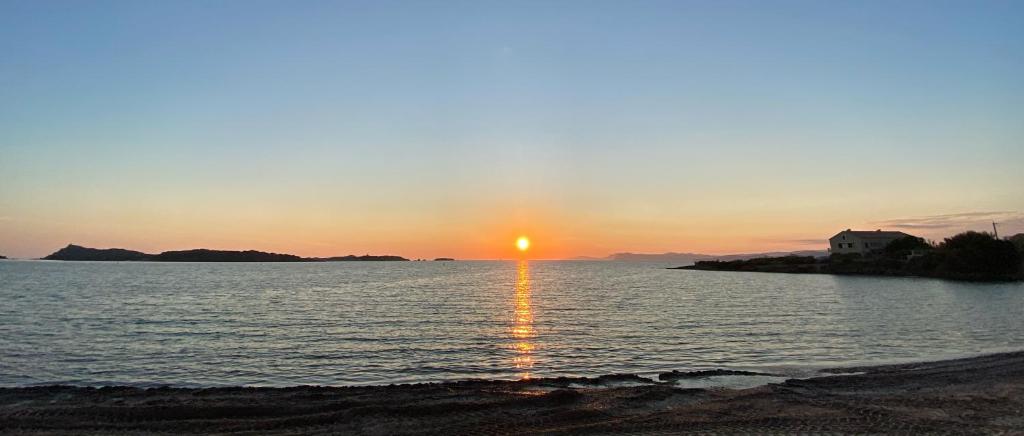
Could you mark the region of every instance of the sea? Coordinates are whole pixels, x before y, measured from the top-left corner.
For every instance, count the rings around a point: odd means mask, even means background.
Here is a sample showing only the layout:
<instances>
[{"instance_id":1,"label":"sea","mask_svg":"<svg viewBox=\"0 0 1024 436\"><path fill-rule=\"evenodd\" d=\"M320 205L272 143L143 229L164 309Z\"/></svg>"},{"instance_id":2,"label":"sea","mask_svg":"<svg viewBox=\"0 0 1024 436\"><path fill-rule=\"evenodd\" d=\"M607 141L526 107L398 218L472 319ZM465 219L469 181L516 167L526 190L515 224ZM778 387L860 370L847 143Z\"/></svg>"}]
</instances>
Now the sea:
<instances>
[{"instance_id":1,"label":"sea","mask_svg":"<svg viewBox=\"0 0 1024 436\"><path fill-rule=\"evenodd\" d=\"M482 379L515 379L628 373L652 376L670 370L736 369L798 375L824 368L940 359L1024 349L1024 283L966 283L932 279L669 270L667 264L602 261L532 261L223 263L0 261L0 387L58 384L207 387L216 386L372 385Z\"/></svg>"}]
</instances>

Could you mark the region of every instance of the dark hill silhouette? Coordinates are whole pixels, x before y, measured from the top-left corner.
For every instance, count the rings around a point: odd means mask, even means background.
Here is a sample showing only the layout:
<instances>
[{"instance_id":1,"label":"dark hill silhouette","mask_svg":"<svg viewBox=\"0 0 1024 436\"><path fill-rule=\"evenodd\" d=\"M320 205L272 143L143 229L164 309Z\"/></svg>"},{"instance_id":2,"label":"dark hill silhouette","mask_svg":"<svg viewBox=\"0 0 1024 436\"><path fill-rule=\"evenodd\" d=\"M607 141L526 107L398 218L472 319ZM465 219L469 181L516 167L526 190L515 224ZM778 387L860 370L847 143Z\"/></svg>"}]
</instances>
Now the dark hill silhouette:
<instances>
[{"instance_id":1,"label":"dark hill silhouette","mask_svg":"<svg viewBox=\"0 0 1024 436\"><path fill-rule=\"evenodd\" d=\"M69 244L69 245L43 258L45 260L73 260L96 261L138 261L153 260L153 255L148 254L136 251L115 248L107 249L100 249L90 248Z\"/></svg>"},{"instance_id":2,"label":"dark hill silhouette","mask_svg":"<svg viewBox=\"0 0 1024 436\"><path fill-rule=\"evenodd\" d=\"M377 256L370 255L358 256L353 255L323 258L305 258L295 255L263 252L252 250L241 251L198 249L174 251L169 251L154 255L130 250L114 248L110 249L98 249L69 244L68 246L43 258L45 260L78 261L145 261L168 262L323 262L346 261L407 261L408 259L398 256L387 255Z\"/></svg>"},{"instance_id":3,"label":"dark hill silhouette","mask_svg":"<svg viewBox=\"0 0 1024 436\"><path fill-rule=\"evenodd\" d=\"M293 255L263 252L251 250L241 251L235 251L200 249L192 249L194 250L170 251L164 252L154 256L152 260L168 262L300 262L306 260L301 257Z\"/></svg>"}]
</instances>

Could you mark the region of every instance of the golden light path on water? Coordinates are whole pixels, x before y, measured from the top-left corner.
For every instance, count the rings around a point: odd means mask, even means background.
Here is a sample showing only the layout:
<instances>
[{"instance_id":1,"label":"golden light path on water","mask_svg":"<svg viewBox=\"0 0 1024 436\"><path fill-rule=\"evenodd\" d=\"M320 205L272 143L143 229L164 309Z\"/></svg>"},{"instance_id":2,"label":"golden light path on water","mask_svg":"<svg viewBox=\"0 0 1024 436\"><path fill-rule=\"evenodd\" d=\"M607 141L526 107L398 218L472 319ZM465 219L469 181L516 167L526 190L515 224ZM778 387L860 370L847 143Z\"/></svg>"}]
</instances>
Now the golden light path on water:
<instances>
[{"instance_id":1,"label":"golden light path on water","mask_svg":"<svg viewBox=\"0 0 1024 436\"><path fill-rule=\"evenodd\" d=\"M535 347L533 340L536 335L533 325L533 315L531 307L531 295L529 269L529 263L525 260L520 260L517 266L517 276L515 288L513 321L511 328L511 335L514 340L513 348L515 353L513 360L514 365L520 372L520 377L524 379L530 378L534 362L532 353Z\"/></svg>"}]
</instances>

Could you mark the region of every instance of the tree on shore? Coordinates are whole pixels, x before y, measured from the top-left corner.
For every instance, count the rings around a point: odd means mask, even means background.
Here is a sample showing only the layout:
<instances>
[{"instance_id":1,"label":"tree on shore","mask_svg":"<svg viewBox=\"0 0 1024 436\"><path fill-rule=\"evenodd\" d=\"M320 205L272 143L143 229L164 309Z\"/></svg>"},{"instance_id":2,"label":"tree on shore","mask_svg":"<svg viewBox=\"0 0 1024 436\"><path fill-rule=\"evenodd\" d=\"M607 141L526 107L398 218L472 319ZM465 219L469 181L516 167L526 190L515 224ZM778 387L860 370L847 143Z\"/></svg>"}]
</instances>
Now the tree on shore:
<instances>
[{"instance_id":1,"label":"tree on shore","mask_svg":"<svg viewBox=\"0 0 1024 436\"><path fill-rule=\"evenodd\" d=\"M1022 261L1021 254L1012 241L996 239L992 234L969 231L945 239L930 255L926 265L934 267L934 273L944 276L1016 277L1021 275Z\"/></svg>"},{"instance_id":2,"label":"tree on shore","mask_svg":"<svg viewBox=\"0 0 1024 436\"><path fill-rule=\"evenodd\" d=\"M910 235L891 241L884 249L885 254L890 257L905 256L913 251L930 250L934 247L923 238Z\"/></svg>"},{"instance_id":3,"label":"tree on shore","mask_svg":"<svg viewBox=\"0 0 1024 436\"><path fill-rule=\"evenodd\" d=\"M1024 257L1024 233L1019 233L1014 235L1007 238L1007 240L1014 244L1020 254Z\"/></svg>"}]
</instances>

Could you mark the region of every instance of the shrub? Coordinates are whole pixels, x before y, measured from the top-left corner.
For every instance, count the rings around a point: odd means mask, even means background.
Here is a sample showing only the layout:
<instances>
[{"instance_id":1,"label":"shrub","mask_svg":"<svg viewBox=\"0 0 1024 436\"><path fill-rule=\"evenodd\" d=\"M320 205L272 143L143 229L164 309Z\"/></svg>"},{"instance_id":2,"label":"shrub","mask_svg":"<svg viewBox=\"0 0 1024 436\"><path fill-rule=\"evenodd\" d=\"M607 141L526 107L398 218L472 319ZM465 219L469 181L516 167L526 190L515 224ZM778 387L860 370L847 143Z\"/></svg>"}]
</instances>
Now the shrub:
<instances>
[{"instance_id":1,"label":"shrub","mask_svg":"<svg viewBox=\"0 0 1024 436\"><path fill-rule=\"evenodd\" d=\"M1006 239L1014 244L1020 255L1024 256L1024 233L1019 233Z\"/></svg>"},{"instance_id":2,"label":"shrub","mask_svg":"<svg viewBox=\"0 0 1024 436\"><path fill-rule=\"evenodd\" d=\"M902 238L891 241L884 249L885 255L892 257L900 257L905 256L916 250L929 250L934 248L922 238L908 235Z\"/></svg>"},{"instance_id":3,"label":"shrub","mask_svg":"<svg viewBox=\"0 0 1024 436\"><path fill-rule=\"evenodd\" d=\"M829 257L829 263L848 263L855 262L861 260L863 256L858 253L832 253Z\"/></svg>"},{"instance_id":4,"label":"shrub","mask_svg":"<svg viewBox=\"0 0 1024 436\"><path fill-rule=\"evenodd\" d=\"M944 276L974 276L995 278L999 277L1020 276L1022 267L1021 254L1012 242L1004 240L999 240L989 234L970 231L945 239L937 249L938 258L935 272Z\"/></svg>"}]
</instances>

